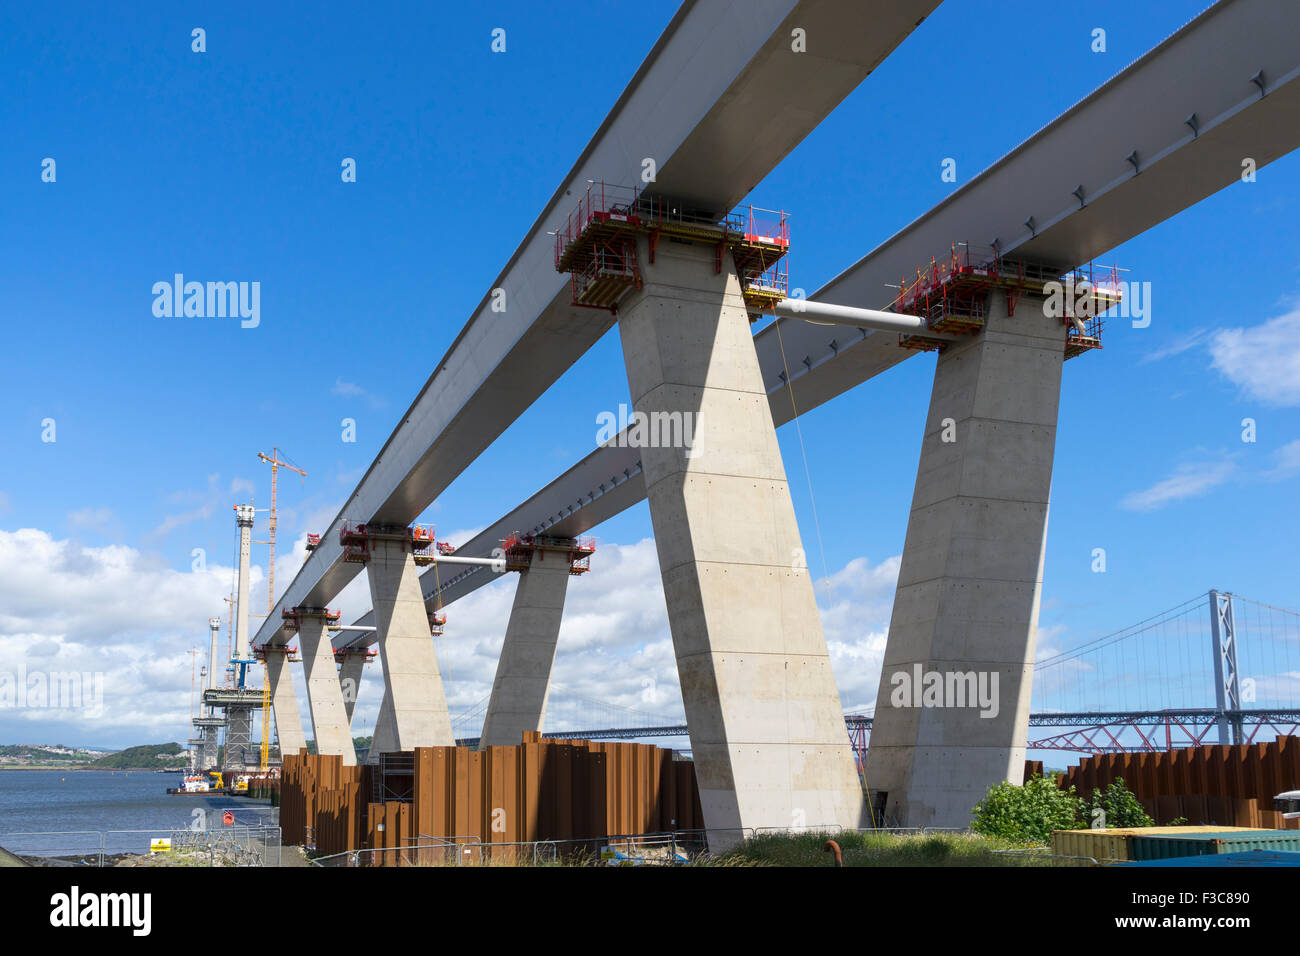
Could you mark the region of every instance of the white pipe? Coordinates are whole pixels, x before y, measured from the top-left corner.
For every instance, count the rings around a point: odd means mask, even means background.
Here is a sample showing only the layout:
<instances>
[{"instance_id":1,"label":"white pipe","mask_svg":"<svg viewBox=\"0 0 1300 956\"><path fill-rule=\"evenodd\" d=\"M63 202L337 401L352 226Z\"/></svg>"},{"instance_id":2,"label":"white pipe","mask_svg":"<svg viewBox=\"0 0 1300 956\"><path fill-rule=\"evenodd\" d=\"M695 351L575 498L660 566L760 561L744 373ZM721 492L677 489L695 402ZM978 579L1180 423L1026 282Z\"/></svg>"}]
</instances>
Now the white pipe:
<instances>
[{"instance_id":1,"label":"white pipe","mask_svg":"<svg viewBox=\"0 0 1300 956\"><path fill-rule=\"evenodd\" d=\"M465 565L483 566L490 567L494 570L504 572L506 568L506 562L504 558L482 558L449 556L440 554L435 556L435 563L442 564Z\"/></svg>"},{"instance_id":2,"label":"white pipe","mask_svg":"<svg viewBox=\"0 0 1300 956\"><path fill-rule=\"evenodd\" d=\"M350 631L375 632L378 628L374 626L344 625L330 625L329 630L334 631Z\"/></svg>"},{"instance_id":3,"label":"white pipe","mask_svg":"<svg viewBox=\"0 0 1300 956\"><path fill-rule=\"evenodd\" d=\"M786 298L775 304L770 311L777 316L803 320L818 324L844 325L875 330L906 333L923 332L929 338L956 340L957 336L929 331L921 318L910 315L817 302L811 300Z\"/></svg>"}]
</instances>

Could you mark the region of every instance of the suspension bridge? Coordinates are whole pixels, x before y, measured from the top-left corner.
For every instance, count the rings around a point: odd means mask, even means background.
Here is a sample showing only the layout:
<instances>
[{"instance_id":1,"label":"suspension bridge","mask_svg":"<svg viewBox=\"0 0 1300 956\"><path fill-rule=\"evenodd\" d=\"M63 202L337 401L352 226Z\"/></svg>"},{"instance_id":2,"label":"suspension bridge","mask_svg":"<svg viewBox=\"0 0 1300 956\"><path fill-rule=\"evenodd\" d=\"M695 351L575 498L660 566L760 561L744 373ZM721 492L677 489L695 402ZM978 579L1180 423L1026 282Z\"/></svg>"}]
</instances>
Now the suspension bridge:
<instances>
[{"instance_id":1,"label":"suspension bridge","mask_svg":"<svg viewBox=\"0 0 1300 956\"><path fill-rule=\"evenodd\" d=\"M1210 743L1253 743L1270 735L1300 734L1300 613L1227 592L1210 591L1124 628L1060 650L1042 648L1036 663L1027 750L1090 753L1150 752ZM683 721L565 692L559 684L554 687L565 701L566 727L547 730L546 737L621 740L686 737L689 731ZM846 728L859 761L867 750L874 715L869 710L845 713ZM463 744L479 743L468 731L481 723L488 703L486 698L459 713L454 724ZM1041 729L1058 731L1044 736L1034 732Z\"/></svg>"}]
</instances>

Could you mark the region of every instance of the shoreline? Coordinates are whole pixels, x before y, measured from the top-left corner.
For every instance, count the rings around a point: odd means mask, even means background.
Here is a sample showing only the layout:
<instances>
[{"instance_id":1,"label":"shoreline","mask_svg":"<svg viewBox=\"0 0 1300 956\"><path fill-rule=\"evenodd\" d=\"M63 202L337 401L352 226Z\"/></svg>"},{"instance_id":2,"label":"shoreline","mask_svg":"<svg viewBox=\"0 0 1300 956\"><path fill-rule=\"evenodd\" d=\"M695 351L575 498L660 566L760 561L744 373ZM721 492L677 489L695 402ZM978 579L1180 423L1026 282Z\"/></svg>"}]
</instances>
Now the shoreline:
<instances>
[{"instance_id":1,"label":"shoreline","mask_svg":"<svg viewBox=\"0 0 1300 956\"><path fill-rule=\"evenodd\" d=\"M157 773L160 769L167 773L186 773L188 768L115 768L80 765L67 767L55 766L21 765L19 766L0 766L0 772L9 771L29 771L50 770L72 772L99 772L122 773Z\"/></svg>"}]
</instances>

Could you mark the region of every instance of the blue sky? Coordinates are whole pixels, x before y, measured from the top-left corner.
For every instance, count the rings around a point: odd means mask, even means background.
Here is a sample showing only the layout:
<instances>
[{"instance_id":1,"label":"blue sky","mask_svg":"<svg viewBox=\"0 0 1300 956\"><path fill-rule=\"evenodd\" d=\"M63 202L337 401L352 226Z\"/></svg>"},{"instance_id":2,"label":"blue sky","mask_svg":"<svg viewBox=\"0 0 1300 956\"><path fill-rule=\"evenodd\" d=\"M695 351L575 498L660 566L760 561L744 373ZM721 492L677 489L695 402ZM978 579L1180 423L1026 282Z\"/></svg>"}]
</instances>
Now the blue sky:
<instances>
[{"instance_id":1,"label":"blue sky","mask_svg":"<svg viewBox=\"0 0 1300 956\"><path fill-rule=\"evenodd\" d=\"M95 722L0 714L0 739L123 744L184 737L189 658L209 616L226 614L215 579L229 574L235 500L269 501L269 470L255 455L278 444L310 477L281 476L281 554L332 517L673 14L674 3L573 2L564 16L540 4L396 5L377 15L338 4L184 6L128 16L96 5L0 11L1 245L7 383L0 401L0 533L34 529L52 541L7 538L5 554L34 574L0 611L0 643L8 656L37 645L62 661L128 659L157 702ZM1151 328L1110 322L1105 351L1068 363L1063 390L1041 628L1058 647L1087 640L1218 586L1286 607L1297 607L1295 497L1300 471L1296 335L1300 333L1300 156L1292 154L1108 254L1154 291ZM948 194L939 163L953 156L962 184L1205 8L1202 0L1077 5L949 0L754 191L753 202L792 211L792 284L813 290ZM918 357L802 418L818 528L794 428L779 433L811 568L846 583L843 595L826 597L827 632L846 645L888 625L889 560L901 551L934 358ZM427 516L446 534L493 521L594 447L597 414L628 398L618 340L611 332L443 495ZM656 570L645 558L650 516L643 504L596 530L614 565L645 588L645 638L621 648L617 681L557 664L557 681L581 695L659 712L636 696L645 667L672 683ZM261 282L261 326L242 330L237 320L155 318L151 285L174 275ZM500 595L461 614L482 631L453 702L473 704L503 611ZM875 678L847 681L851 649L836 664L846 707L869 703ZM185 596L196 547L217 570ZM340 182L342 158L357 159L357 183ZM507 30L507 52L490 52L492 28ZM192 53L190 30L206 29L207 53ZM1107 53L1089 50L1094 27L1107 30ZM1090 571L1095 547L1107 549L1107 573ZM341 419L356 419L356 443L341 442ZM41 182L43 158L56 159L57 182ZM1240 440L1245 417L1257 420L1258 441ZM55 419L58 440L42 442L43 419ZM600 563L582 592L596 601ZM138 596L129 590L140 578L161 583ZM42 575L29 547L55 563ZM600 644L585 631L574 648Z\"/></svg>"}]
</instances>

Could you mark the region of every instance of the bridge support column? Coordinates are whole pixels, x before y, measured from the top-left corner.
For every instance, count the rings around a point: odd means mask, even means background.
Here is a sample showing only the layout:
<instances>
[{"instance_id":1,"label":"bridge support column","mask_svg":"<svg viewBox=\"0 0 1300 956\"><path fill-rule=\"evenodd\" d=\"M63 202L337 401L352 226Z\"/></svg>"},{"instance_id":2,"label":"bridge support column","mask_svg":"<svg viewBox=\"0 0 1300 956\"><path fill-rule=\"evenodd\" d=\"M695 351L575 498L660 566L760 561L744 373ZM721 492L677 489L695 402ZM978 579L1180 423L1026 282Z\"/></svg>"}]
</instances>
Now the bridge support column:
<instances>
[{"instance_id":1,"label":"bridge support column","mask_svg":"<svg viewBox=\"0 0 1300 956\"><path fill-rule=\"evenodd\" d=\"M570 559L562 551L539 548L532 552L527 569L520 571L515 597L483 727L480 746L521 744L524 731L540 731L543 725L550 679L570 572Z\"/></svg>"},{"instance_id":2,"label":"bridge support column","mask_svg":"<svg viewBox=\"0 0 1300 956\"><path fill-rule=\"evenodd\" d=\"M306 742L291 671L285 667L287 652L271 652L266 654L267 679L270 683L270 695L282 761L286 755L296 755Z\"/></svg>"},{"instance_id":3,"label":"bridge support column","mask_svg":"<svg viewBox=\"0 0 1300 956\"><path fill-rule=\"evenodd\" d=\"M321 755L341 755L345 766L355 765L356 761L349 721L339 683L336 664L328 630L328 622L324 613L299 612L299 636L306 680L308 699L317 751Z\"/></svg>"},{"instance_id":4,"label":"bridge support column","mask_svg":"<svg viewBox=\"0 0 1300 956\"><path fill-rule=\"evenodd\" d=\"M379 754L395 752L400 749L397 744L391 692L386 683L379 711L377 715L366 763L373 765L379 764Z\"/></svg>"},{"instance_id":5,"label":"bridge support column","mask_svg":"<svg viewBox=\"0 0 1300 956\"><path fill-rule=\"evenodd\" d=\"M886 823L910 826L965 826L989 786L1022 780L1066 330L1060 318L1044 315L1043 300L1025 296L1009 318L1004 295L994 292L985 329L969 341L949 346L938 358L873 722L864 778L876 801L882 793Z\"/></svg>"},{"instance_id":6,"label":"bridge support column","mask_svg":"<svg viewBox=\"0 0 1300 956\"><path fill-rule=\"evenodd\" d=\"M717 257L713 243L659 243L653 265L643 235L637 252L645 283L622 300L618 322L634 408L648 423L641 453L650 509L704 816L712 848L725 847L740 837L736 828L841 825L862 826L864 803L798 529L732 254Z\"/></svg>"},{"instance_id":7,"label":"bridge support column","mask_svg":"<svg viewBox=\"0 0 1300 956\"><path fill-rule=\"evenodd\" d=\"M348 723L350 728L354 712L362 673L367 660L367 651L363 649L350 649L342 652L342 661L338 670L338 679Z\"/></svg>"},{"instance_id":8,"label":"bridge support column","mask_svg":"<svg viewBox=\"0 0 1300 956\"><path fill-rule=\"evenodd\" d=\"M371 541L367 571L387 689L386 700L390 701L393 724L394 750L410 750L415 747L454 745L454 738L416 564L412 555L410 542L376 537Z\"/></svg>"}]
</instances>

